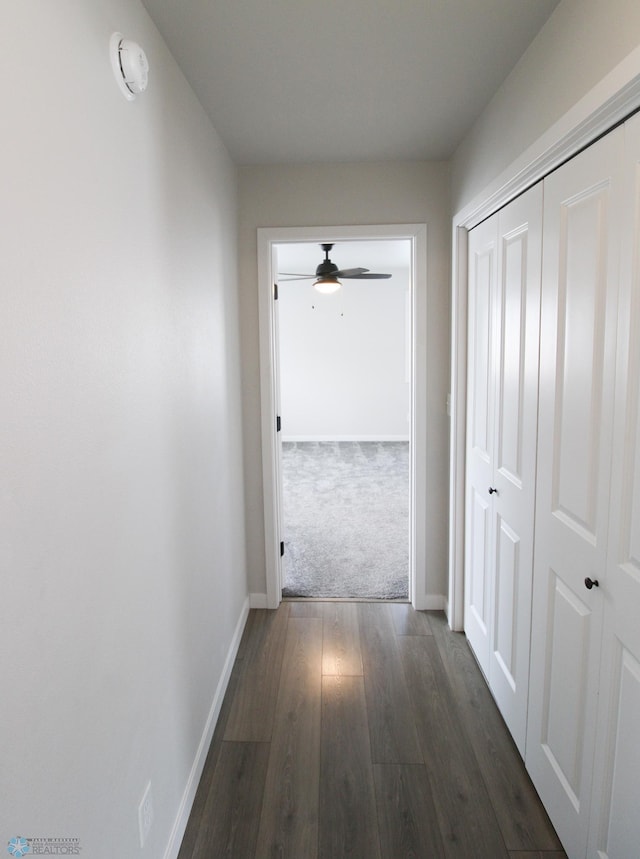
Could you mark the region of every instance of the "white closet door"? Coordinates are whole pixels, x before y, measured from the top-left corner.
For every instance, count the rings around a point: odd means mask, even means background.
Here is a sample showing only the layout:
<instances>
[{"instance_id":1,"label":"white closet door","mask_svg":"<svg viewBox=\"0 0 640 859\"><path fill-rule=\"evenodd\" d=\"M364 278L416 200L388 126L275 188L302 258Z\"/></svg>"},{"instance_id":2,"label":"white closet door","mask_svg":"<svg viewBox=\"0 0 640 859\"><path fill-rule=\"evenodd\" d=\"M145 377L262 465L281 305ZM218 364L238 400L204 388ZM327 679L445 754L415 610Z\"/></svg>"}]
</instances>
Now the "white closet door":
<instances>
[{"instance_id":1,"label":"white closet door","mask_svg":"<svg viewBox=\"0 0 640 859\"><path fill-rule=\"evenodd\" d=\"M640 783L640 118L636 117L625 128L625 168L624 185L626 198L623 210L623 246L620 276L620 296L614 446L607 574L600 580L599 597L604 602L604 622L598 720L589 849L588 855L594 859L620 859L640 855L640 802L638 790Z\"/></svg>"},{"instance_id":2,"label":"white closet door","mask_svg":"<svg viewBox=\"0 0 640 859\"><path fill-rule=\"evenodd\" d=\"M537 434L537 396L538 382L542 207L542 187L541 183L500 211L498 222L498 267L495 340L497 345L495 365L494 470L492 499L494 568L491 592L492 608L489 684L496 701L522 755L525 751L529 674Z\"/></svg>"},{"instance_id":3,"label":"white closet door","mask_svg":"<svg viewBox=\"0 0 640 859\"><path fill-rule=\"evenodd\" d=\"M529 717L526 753L527 767L570 858L586 855L593 762L603 608L602 589L585 587L585 579L601 580L606 567L616 343L620 173L623 151L623 129L617 129L544 180L542 300L540 362L538 466Z\"/></svg>"},{"instance_id":4,"label":"white closet door","mask_svg":"<svg viewBox=\"0 0 640 859\"><path fill-rule=\"evenodd\" d=\"M468 320L467 433L466 460L465 563L465 632L484 674L488 679L489 669L492 588L491 583L491 571L493 560L491 513L492 507L488 490L492 485L494 470L494 429L495 301L497 277L496 243L497 237L497 214L474 229L469 235Z\"/></svg>"},{"instance_id":5,"label":"white closet door","mask_svg":"<svg viewBox=\"0 0 640 859\"><path fill-rule=\"evenodd\" d=\"M465 631L501 711L523 755L526 735L536 463L537 396L541 252L542 186L538 185L471 232L469 244L469 299L466 552L466 600Z\"/></svg>"}]
</instances>

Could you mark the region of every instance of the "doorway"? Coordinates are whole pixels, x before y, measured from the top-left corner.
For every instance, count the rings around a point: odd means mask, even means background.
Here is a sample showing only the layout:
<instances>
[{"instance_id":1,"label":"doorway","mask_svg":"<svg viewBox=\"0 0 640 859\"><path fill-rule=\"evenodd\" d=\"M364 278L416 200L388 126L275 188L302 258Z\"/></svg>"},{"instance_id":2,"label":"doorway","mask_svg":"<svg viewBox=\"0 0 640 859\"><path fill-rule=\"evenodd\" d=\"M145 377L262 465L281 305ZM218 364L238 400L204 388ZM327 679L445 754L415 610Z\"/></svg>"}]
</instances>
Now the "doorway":
<instances>
[{"instance_id":1,"label":"doorway","mask_svg":"<svg viewBox=\"0 0 640 859\"><path fill-rule=\"evenodd\" d=\"M340 241L323 249L316 243L297 242L276 245L278 296L283 538L282 593L288 597L408 600L409 568L411 389L411 244L408 239L367 241ZM369 274L380 273L381 278L346 276L335 293L323 294L313 287L314 274L325 252L339 269L367 268Z\"/></svg>"},{"instance_id":2,"label":"doorway","mask_svg":"<svg viewBox=\"0 0 640 859\"><path fill-rule=\"evenodd\" d=\"M375 226L292 228L266 228L258 230L259 308L262 410L261 414L266 572L266 607L277 608L282 598L283 541L281 436L280 431L279 311L275 286L278 270L277 245L303 242L319 244L323 242L405 240L409 241L411 270L409 308L411 339L411 347L408 359L410 382L410 436L412 440L409 467L410 478L409 557L409 598L415 609L428 608L425 561L426 481L426 407L427 397L426 374L426 227L422 224L404 224Z\"/></svg>"}]
</instances>

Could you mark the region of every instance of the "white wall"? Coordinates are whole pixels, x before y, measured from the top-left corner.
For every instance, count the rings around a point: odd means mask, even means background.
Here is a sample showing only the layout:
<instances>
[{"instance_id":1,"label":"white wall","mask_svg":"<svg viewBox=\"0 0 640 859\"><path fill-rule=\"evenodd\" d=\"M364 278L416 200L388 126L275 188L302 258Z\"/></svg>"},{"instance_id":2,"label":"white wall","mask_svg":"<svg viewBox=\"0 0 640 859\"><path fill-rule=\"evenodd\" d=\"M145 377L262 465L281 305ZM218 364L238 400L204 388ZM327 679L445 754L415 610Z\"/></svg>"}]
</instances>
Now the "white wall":
<instances>
[{"instance_id":1,"label":"white wall","mask_svg":"<svg viewBox=\"0 0 640 859\"><path fill-rule=\"evenodd\" d=\"M426 525L428 594L439 595L446 593L448 489L448 423L446 400L449 382L450 242L449 167L447 163L400 163L247 167L239 169L239 253L243 355L243 374L248 567L251 592L266 593L262 486L257 269L257 227L426 223L428 236L427 283L427 435L429 507Z\"/></svg>"},{"instance_id":2,"label":"white wall","mask_svg":"<svg viewBox=\"0 0 640 859\"><path fill-rule=\"evenodd\" d=\"M408 317L409 275L407 271L396 271L389 280L371 281L346 280L337 294L323 296L314 290L311 281L281 281L279 287L279 308L281 411L283 422L283 440L408 440L410 432L410 383L408 375L407 353L410 348L410 326ZM408 262L411 246L406 241Z\"/></svg>"},{"instance_id":3,"label":"white wall","mask_svg":"<svg viewBox=\"0 0 640 859\"><path fill-rule=\"evenodd\" d=\"M0 197L2 335L0 339L0 386L3 416L0 425L0 576L4 621L0 628L0 845L17 835L79 837L86 859L164 855L246 596L236 254L236 174L228 156L138 0L25 0L2 4L0 70L3 124ZM128 104L116 86L109 61L108 40L115 29L143 43L151 65L148 93ZM150 778L156 815L145 852L139 849L137 805Z\"/></svg>"},{"instance_id":4,"label":"white wall","mask_svg":"<svg viewBox=\"0 0 640 859\"><path fill-rule=\"evenodd\" d=\"M477 121L458 149L452 163L452 211L457 213L472 200L634 49L640 44L640 3L634 0L562 0L540 32Z\"/></svg>"}]
</instances>

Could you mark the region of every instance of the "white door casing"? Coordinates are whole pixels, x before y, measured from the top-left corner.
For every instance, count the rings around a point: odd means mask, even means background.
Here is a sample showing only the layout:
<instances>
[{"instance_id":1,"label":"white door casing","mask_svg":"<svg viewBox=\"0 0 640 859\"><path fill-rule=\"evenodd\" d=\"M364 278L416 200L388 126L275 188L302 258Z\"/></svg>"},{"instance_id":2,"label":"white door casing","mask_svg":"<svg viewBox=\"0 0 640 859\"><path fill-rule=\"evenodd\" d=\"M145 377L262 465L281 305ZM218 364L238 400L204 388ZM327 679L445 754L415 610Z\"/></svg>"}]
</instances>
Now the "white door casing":
<instances>
[{"instance_id":1,"label":"white door casing","mask_svg":"<svg viewBox=\"0 0 640 859\"><path fill-rule=\"evenodd\" d=\"M266 608L277 608L281 600L282 572L280 550L281 530L280 516L281 476L279 461L280 442L275 429L278 411L277 350L277 322L274 316L273 287L275 272L272 257L273 248L277 243L298 242L323 242L333 240L365 240L408 239L411 243L411 328L412 350L411 362L410 561L409 591L412 604L417 609L439 609L443 607L441 594L432 599L428 591L426 562L427 518L427 351L426 347L427 309L427 279L426 275L427 233L425 224L398 224L390 225L265 228L258 229L258 267L261 409L266 577Z\"/></svg>"},{"instance_id":2,"label":"white door casing","mask_svg":"<svg viewBox=\"0 0 640 859\"><path fill-rule=\"evenodd\" d=\"M601 670L588 856L592 859L613 859L636 855L640 848L640 803L638 799L638 780L640 772L640 620L638 614L640 603L640 117L635 117L625 125L624 191L617 346L616 401L614 416L610 520L606 574L600 583L599 596L604 605Z\"/></svg>"},{"instance_id":3,"label":"white door casing","mask_svg":"<svg viewBox=\"0 0 640 859\"><path fill-rule=\"evenodd\" d=\"M276 478L274 488L274 516L280 538L276 550L279 560L283 555L282 542L284 538L283 492L281 479L282 471L281 388L280 363L280 303L275 298L278 294L278 288L274 277L273 282L273 292L274 300L271 304L272 311L273 339L273 386L274 406L276 414L276 429L273 448L274 460L273 466ZM273 272L278 272L278 265L277 246L271 245L271 268ZM278 578L274 584L277 592L281 593L282 587L282 564L280 559L278 566Z\"/></svg>"},{"instance_id":4,"label":"white door casing","mask_svg":"<svg viewBox=\"0 0 640 859\"><path fill-rule=\"evenodd\" d=\"M585 856L587 838L597 704L599 652L603 610L601 588L586 588L585 579L602 581L606 563L616 339L619 247L618 199L624 130L617 129L544 180L544 194L538 457L529 719L525 763L569 856Z\"/></svg>"},{"instance_id":5,"label":"white door casing","mask_svg":"<svg viewBox=\"0 0 640 859\"><path fill-rule=\"evenodd\" d=\"M465 629L506 723L523 755L525 748L527 717L536 466L537 400L541 249L542 187L540 183L470 233L468 381L470 394L468 406L467 489L468 516Z\"/></svg>"},{"instance_id":6,"label":"white door casing","mask_svg":"<svg viewBox=\"0 0 640 859\"><path fill-rule=\"evenodd\" d=\"M272 273L277 267L274 244L270 242L260 250L265 258L263 265L259 267L259 296L260 372L262 460L265 540L266 593L263 604L251 606L257 608L277 608L281 601L281 588L282 576L280 546L282 527L281 445L276 423L279 412L278 351L278 321L274 298L275 282Z\"/></svg>"}]
</instances>

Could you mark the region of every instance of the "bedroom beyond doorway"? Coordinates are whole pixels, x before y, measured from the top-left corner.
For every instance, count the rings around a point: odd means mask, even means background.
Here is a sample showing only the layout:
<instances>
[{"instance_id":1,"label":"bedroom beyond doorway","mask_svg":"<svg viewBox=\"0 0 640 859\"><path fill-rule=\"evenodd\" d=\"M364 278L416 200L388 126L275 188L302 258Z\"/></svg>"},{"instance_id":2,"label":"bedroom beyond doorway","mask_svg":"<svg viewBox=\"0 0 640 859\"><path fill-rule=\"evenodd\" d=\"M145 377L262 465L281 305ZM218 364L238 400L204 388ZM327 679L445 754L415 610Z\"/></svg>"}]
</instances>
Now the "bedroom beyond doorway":
<instances>
[{"instance_id":1,"label":"bedroom beyond doorway","mask_svg":"<svg viewBox=\"0 0 640 859\"><path fill-rule=\"evenodd\" d=\"M285 544L283 571L283 597L403 600L408 598L409 550L409 442L284 442L282 455Z\"/></svg>"},{"instance_id":2,"label":"bedroom beyond doorway","mask_svg":"<svg viewBox=\"0 0 640 859\"><path fill-rule=\"evenodd\" d=\"M388 272L387 278L345 278L337 292L319 295L310 278L297 277L297 273L314 272L324 252L316 242L278 245L279 380L282 423L282 503L284 550L282 573L283 597L409 599L410 548L411 324L411 244L409 240L336 242L331 248L331 259L340 269Z\"/></svg>"}]
</instances>

